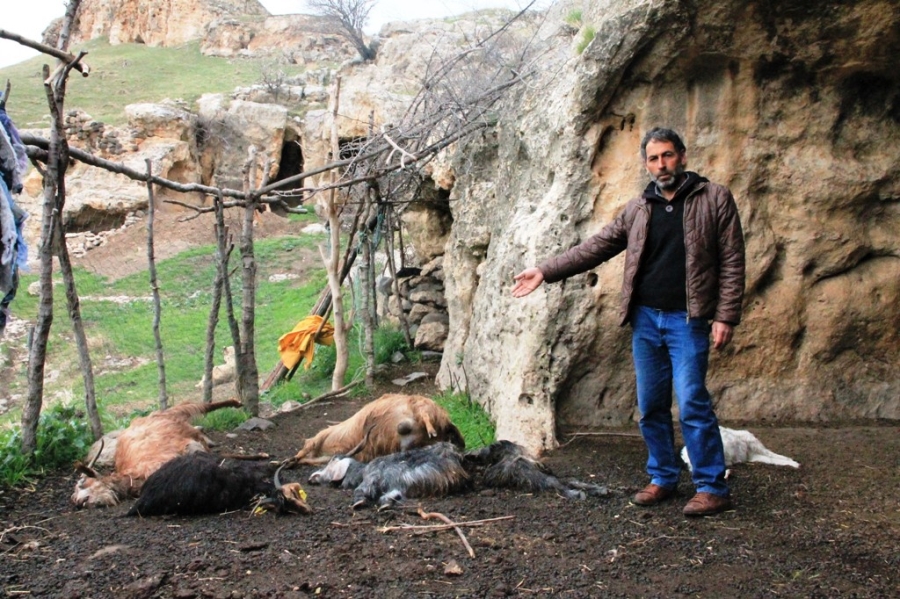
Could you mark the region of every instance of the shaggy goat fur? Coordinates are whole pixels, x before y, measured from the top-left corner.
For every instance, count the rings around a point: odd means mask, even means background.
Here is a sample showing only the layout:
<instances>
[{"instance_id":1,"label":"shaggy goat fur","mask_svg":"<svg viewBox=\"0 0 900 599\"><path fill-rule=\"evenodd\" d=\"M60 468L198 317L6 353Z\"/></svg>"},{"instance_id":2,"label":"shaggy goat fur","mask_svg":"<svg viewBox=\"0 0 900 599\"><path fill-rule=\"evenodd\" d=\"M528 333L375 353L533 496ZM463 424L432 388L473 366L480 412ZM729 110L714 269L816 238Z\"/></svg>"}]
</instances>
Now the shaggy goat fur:
<instances>
[{"instance_id":1,"label":"shaggy goat fur","mask_svg":"<svg viewBox=\"0 0 900 599\"><path fill-rule=\"evenodd\" d=\"M464 454L451 444L441 443L377 458L364 465L347 456L335 456L324 469L314 472L308 482L315 484L331 483L346 488L353 488L353 508L374 505L381 508L403 501L408 498L449 495L469 490L479 476L485 487L512 488L528 492L555 491L570 499L583 499L587 496L605 496L609 494L607 487L574 481L564 483L554 476L543 464L529 456L521 446L508 441L500 441L482 449Z\"/></svg>"},{"instance_id":2,"label":"shaggy goat fur","mask_svg":"<svg viewBox=\"0 0 900 599\"><path fill-rule=\"evenodd\" d=\"M555 491L568 499L584 499L588 496L600 497L609 495L608 487L572 480L564 482L555 476L546 465L530 456L523 447L512 442L501 440L485 448L467 453L465 458L471 472L473 466L485 467L482 477L483 483L486 487L501 488L510 488L528 492Z\"/></svg>"},{"instance_id":3,"label":"shaggy goat fur","mask_svg":"<svg viewBox=\"0 0 900 599\"><path fill-rule=\"evenodd\" d=\"M299 497L299 486L295 483L282 486L278 480L277 473L272 465L225 459L206 453L196 453L180 456L166 463L146 480L139 498L128 512L129 516L148 516L173 514L186 515L217 513L248 507L254 498L260 497L280 512L290 511L310 514L311 508Z\"/></svg>"},{"instance_id":4,"label":"shaggy goat fur","mask_svg":"<svg viewBox=\"0 0 900 599\"><path fill-rule=\"evenodd\" d=\"M799 469L800 464L792 459L771 451L764 446L761 441L748 431L719 427L724 448L726 466L731 466L740 463L754 462L780 466L786 466ZM692 468L686 446L681 451L681 458L690 472Z\"/></svg>"},{"instance_id":5,"label":"shaggy goat fur","mask_svg":"<svg viewBox=\"0 0 900 599\"><path fill-rule=\"evenodd\" d=\"M446 410L427 397L415 395L387 394L363 407L349 419L321 431L311 439L306 440L303 447L289 462L293 464L325 464L332 456L345 454L365 439L364 443L355 456L358 461L367 462L377 457L428 445L439 442L450 442L464 449L465 443L461 434L452 422Z\"/></svg>"},{"instance_id":6,"label":"shaggy goat fur","mask_svg":"<svg viewBox=\"0 0 900 599\"><path fill-rule=\"evenodd\" d=\"M127 429L119 435L115 458L115 473L102 478L88 466L78 465L77 469L82 473L71 499L77 507L113 506L125 498L139 496L144 481L164 464L174 458L187 453L209 451L209 441L202 433L191 425L193 417L226 407L241 407L240 401L232 400L206 404L198 403L183 404L133 420Z\"/></svg>"}]
</instances>

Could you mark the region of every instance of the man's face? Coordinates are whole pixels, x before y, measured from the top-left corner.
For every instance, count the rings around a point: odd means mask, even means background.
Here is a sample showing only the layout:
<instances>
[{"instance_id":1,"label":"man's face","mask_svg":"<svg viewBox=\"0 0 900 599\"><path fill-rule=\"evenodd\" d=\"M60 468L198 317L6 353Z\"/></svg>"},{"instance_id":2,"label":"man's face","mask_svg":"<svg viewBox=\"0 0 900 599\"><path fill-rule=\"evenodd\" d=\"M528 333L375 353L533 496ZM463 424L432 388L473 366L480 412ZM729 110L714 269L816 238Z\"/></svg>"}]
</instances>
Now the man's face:
<instances>
[{"instance_id":1,"label":"man's face","mask_svg":"<svg viewBox=\"0 0 900 599\"><path fill-rule=\"evenodd\" d=\"M677 187L685 170L686 162L686 154L676 152L673 142L650 140L646 146L646 155L645 166L654 182L663 190L671 190Z\"/></svg>"}]
</instances>

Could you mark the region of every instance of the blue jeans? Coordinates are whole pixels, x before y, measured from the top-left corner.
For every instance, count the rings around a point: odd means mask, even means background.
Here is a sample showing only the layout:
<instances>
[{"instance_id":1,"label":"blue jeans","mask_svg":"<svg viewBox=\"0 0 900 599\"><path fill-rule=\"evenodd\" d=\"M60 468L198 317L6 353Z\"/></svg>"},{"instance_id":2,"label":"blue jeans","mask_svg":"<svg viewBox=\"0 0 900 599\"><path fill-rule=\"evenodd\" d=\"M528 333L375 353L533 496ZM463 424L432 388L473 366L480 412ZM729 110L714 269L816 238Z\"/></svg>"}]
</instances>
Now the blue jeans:
<instances>
[{"instance_id":1,"label":"blue jeans","mask_svg":"<svg viewBox=\"0 0 900 599\"><path fill-rule=\"evenodd\" d=\"M675 449L673 424L671 411L673 384L679 407L681 430L693 468L692 478L697 491L726 496L729 492L725 479L724 450L711 398L705 384L710 344L710 324L704 319L689 319L684 311L669 312L638 306L632 311L633 348L641 431L648 449L647 471L653 484L672 488L677 485L681 470L681 462Z\"/></svg>"}]
</instances>

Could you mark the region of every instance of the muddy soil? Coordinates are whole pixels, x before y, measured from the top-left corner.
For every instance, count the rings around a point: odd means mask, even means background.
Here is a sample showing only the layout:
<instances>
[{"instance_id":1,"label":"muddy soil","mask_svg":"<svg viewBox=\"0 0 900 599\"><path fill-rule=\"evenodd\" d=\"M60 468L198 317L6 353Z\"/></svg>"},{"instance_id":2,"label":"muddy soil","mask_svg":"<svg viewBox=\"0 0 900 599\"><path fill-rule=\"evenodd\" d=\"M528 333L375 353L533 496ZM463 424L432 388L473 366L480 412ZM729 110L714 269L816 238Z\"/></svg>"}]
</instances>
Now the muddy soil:
<instances>
[{"instance_id":1,"label":"muddy soil","mask_svg":"<svg viewBox=\"0 0 900 599\"><path fill-rule=\"evenodd\" d=\"M312 467L288 471L286 478L303 482L315 513L305 516L252 515L248 510L198 517L128 518L128 504L109 509L75 511L68 500L77 477L70 471L52 472L26 489L0 490L0 587L5 595L61 598L456 597L900 597L900 433L897 423L870 423L820 427L743 423L770 448L800 461L800 470L743 464L733 469L732 486L737 508L716 517L688 520L680 513L692 490L686 473L677 499L655 508L632 507L627 498L646 483L644 447L635 427L585 436L562 431L563 446L544 457L556 474L609 485L611 497L572 502L556 495L477 489L463 496L422 500L421 507L460 522L494 520L462 529L476 556L470 557L456 532L395 529L426 524L411 505L406 509L352 511L350 492L305 484ZM262 432L211 433L221 453L266 452L279 460L294 454L307 436L354 413L364 402L387 392L436 393L430 376L401 389L390 382L403 372L387 372L366 396L329 402L271 418L276 427ZM142 268L144 230L136 227L105 247L89 252L82 265L113 278ZM183 244L211 242L211 225L200 219L159 226L158 259L185 248ZM276 235L288 225L264 216L261 227ZM435 372L435 363L404 368Z\"/></svg>"},{"instance_id":2,"label":"muddy soil","mask_svg":"<svg viewBox=\"0 0 900 599\"><path fill-rule=\"evenodd\" d=\"M897 540L900 529L900 428L895 424L775 427L748 425L766 445L801 462L800 470L760 465L739 465L732 472L735 510L705 519L686 519L680 512L692 489L685 473L679 498L655 508L632 507L627 498L644 484L645 449L634 427L592 435L563 435L564 445L544 458L560 477L573 477L608 485L614 491L609 498L573 501L554 495L478 489L461 496L422 500L402 509L352 511L349 491L305 485L311 466L288 471L286 479L303 481L315 513L305 516L252 515L248 510L199 517L127 518L128 503L114 508L74 511L68 500L76 478L72 472L53 472L30 488L0 493L0 584L7 595L42 597L112 597L243 598L270 597L900 597L900 562ZM365 397L337 400L272 418L276 426L264 432L212 433L220 452L267 452L278 459L293 455L305 437L348 416L379 393L402 390L390 383L397 371L381 376L378 387ZM415 512L417 505L460 522L497 519L462 529L475 554L472 558L454 531L423 532L395 528L428 524ZM435 391L426 379L401 391L428 394Z\"/></svg>"}]
</instances>

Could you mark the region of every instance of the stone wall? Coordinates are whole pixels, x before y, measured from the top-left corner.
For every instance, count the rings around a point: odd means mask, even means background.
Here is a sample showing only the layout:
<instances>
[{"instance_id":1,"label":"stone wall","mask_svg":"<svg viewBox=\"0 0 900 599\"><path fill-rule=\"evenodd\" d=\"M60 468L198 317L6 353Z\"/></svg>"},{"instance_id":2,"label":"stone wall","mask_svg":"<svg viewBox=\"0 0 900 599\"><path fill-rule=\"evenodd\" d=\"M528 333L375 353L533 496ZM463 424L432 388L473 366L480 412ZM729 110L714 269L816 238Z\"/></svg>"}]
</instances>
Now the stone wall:
<instances>
[{"instance_id":1,"label":"stone wall","mask_svg":"<svg viewBox=\"0 0 900 599\"><path fill-rule=\"evenodd\" d=\"M442 352L449 330L449 318L443 280L443 257L437 257L407 276L398 273L399 283L399 296L395 291L391 277L382 277L378 282L378 288L382 297L381 301L387 304L387 320L396 326L408 325L415 349Z\"/></svg>"}]
</instances>

